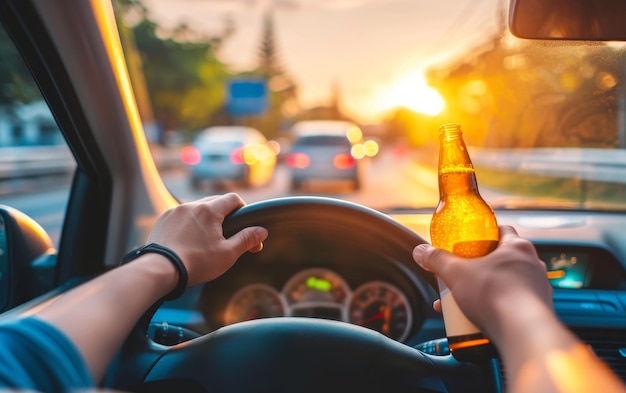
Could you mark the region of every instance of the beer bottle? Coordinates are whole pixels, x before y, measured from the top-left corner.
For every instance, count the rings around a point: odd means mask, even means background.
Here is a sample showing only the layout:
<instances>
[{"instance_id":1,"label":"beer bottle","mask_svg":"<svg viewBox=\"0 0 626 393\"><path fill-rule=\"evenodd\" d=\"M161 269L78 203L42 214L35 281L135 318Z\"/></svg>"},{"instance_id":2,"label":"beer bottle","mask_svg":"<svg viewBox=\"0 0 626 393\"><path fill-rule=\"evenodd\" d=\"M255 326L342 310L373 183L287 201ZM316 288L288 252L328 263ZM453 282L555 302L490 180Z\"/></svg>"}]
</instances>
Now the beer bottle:
<instances>
[{"instance_id":1,"label":"beer bottle","mask_svg":"<svg viewBox=\"0 0 626 393\"><path fill-rule=\"evenodd\" d=\"M496 247L499 237L498 226L494 212L479 194L475 172L463 139L460 124L443 124L439 130L440 147L438 169L438 177L440 200L432 218L430 229L432 244L460 256L470 258L486 255ZM444 323L451 353L459 361L474 361L495 356L495 349L488 339L484 337L478 328L469 321L458 307L454 298L441 279L438 280Z\"/></svg>"}]
</instances>

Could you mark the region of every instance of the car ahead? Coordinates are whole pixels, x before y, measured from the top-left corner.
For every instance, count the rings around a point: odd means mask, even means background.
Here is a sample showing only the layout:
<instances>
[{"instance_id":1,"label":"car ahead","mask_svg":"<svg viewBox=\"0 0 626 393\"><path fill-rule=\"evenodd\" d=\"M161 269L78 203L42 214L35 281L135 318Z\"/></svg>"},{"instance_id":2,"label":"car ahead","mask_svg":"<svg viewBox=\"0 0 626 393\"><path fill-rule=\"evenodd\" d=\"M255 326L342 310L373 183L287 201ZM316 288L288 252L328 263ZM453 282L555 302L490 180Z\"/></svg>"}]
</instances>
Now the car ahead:
<instances>
[{"instance_id":1,"label":"car ahead","mask_svg":"<svg viewBox=\"0 0 626 393\"><path fill-rule=\"evenodd\" d=\"M554 308L561 320L624 380L626 337L626 224L624 94L624 46L611 34L586 43L564 40L567 30L549 28L558 18L545 18L548 25L530 32L554 31L559 39L545 42L515 38L506 30L500 1L354 2L336 1L289 4L276 2L284 28L316 28L301 34L286 34L290 46L302 49L290 59L300 77L314 71L341 72L343 107L358 114L363 124L373 121L366 101L361 101L366 87L376 92L396 72L431 54L437 61L417 67L424 79L401 78L402 94L393 95L393 103L410 105L376 119L384 126L386 143L367 173L368 186L357 193L292 195L287 175L272 193L239 190L249 204L225 219L225 237L248 225L263 225L270 231L261 253L243 255L226 274L205 285L188 288L182 297L149 311L128 336L99 388L131 391L320 391L503 392L508 379L498 358L482 363L459 363L447 351L443 319L431 306L438 296L435 277L416 266L410 254L415 245L429 241L429 222L438 199L436 167L438 124L457 120L462 125L483 197L490 202L501 225L511 225L532 242L546 266L554 292ZM38 96L48 105L77 164L63 197L56 188L2 195L0 210L0 321L34 314L80 283L116 267L127 252L145 243L155 219L185 198L180 171L159 172L151 155L147 127L151 120L186 114L208 101L216 117L224 103L209 100L224 95L219 82L235 70L209 56L210 48L248 63L239 44L229 53L228 38L237 28L203 46L189 27L167 30L165 21L145 20L151 7L168 17L183 11L195 12L202 26L226 8L227 16L241 2L149 1L120 14L118 31L113 7L137 2L53 0L0 0L1 50L18 49L2 58L2 100L17 105ZM10 123L16 117L3 106L0 122L0 141L31 138L34 128ZM128 72L141 67L141 58L156 113L140 111L140 85ZM273 98L296 91L281 74L270 80ZM133 28L142 56L123 56L122 45L129 37ZM248 27L252 8L245 2L238 29ZM572 0L558 3L568 9L602 3ZM299 118L310 118L318 101L311 100ZM199 66L184 85L178 78L195 65ZM173 61L182 57L181 46L193 52L181 65ZM617 22L605 22L619 28L625 18L612 10ZM25 74L14 70L20 57L26 62ZM53 217L62 217L57 229L46 229ZM539 2L512 1L529 5L531 19ZM199 85L212 75L217 87ZM307 89L334 75L304 83ZM274 127L276 110L263 119ZM323 21L305 19L306 9ZM207 119L206 106L193 118ZM318 37L326 38L322 46L310 42ZM169 71L154 78L159 65ZM328 49L312 61L313 51ZM570 15L561 8L555 16ZM181 130L176 123L163 126ZM391 99L382 93L372 98Z\"/></svg>"},{"instance_id":2,"label":"car ahead","mask_svg":"<svg viewBox=\"0 0 626 393\"><path fill-rule=\"evenodd\" d=\"M270 147L266 138L259 130L250 127L236 126L214 126L203 130L197 135L192 145L184 147L181 151L181 160L189 167L191 184L194 189L201 189L204 182L208 181L219 186L229 182L240 184L245 187L266 185L272 180L276 162L276 154Z\"/></svg>"},{"instance_id":3,"label":"car ahead","mask_svg":"<svg viewBox=\"0 0 626 393\"><path fill-rule=\"evenodd\" d=\"M358 126L350 122L338 121L305 121L297 123L291 131L294 137L286 161L291 171L291 190L299 190L304 183L319 182L347 182L355 191L361 187L362 167L361 160L355 157L353 153L353 144L361 141L362 133Z\"/></svg>"}]
</instances>

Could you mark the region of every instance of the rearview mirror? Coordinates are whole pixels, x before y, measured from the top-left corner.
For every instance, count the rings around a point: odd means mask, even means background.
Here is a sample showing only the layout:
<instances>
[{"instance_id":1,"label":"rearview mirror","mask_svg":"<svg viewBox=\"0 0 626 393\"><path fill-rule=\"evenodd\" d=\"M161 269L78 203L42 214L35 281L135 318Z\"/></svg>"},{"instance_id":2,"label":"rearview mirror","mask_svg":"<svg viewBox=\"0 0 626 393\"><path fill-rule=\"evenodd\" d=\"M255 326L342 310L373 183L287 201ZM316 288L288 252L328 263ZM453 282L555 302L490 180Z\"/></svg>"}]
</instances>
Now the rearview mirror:
<instances>
[{"instance_id":1,"label":"rearview mirror","mask_svg":"<svg viewBox=\"0 0 626 393\"><path fill-rule=\"evenodd\" d=\"M620 0L511 0L510 6L509 25L512 34L520 38L539 39L575 40L594 40L599 41L626 40L626 1Z\"/></svg>"}]
</instances>

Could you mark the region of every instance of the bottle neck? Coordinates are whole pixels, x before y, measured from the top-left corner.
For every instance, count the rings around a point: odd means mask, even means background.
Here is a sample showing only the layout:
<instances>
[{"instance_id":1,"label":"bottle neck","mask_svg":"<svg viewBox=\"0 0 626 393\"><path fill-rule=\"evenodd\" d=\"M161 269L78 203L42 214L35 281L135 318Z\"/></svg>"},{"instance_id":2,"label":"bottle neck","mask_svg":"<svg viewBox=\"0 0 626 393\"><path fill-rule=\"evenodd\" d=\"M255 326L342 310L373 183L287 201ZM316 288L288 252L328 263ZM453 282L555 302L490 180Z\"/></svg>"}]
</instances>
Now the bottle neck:
<instances>
[{"instance_id":1,"label":"bottle neck","mask_svg":"<svg viewBox=\"0 0 626 393\"><path fill-rule=\"evenodd\" d=\"M438 170L439 188L441 200L449 195L462 194L470 192L474 193L478 193L478 189L475 172L468 152L462 136L462 131L458 125L445 125L440 130L440 146Z\"/></svg>"},{"instance_id":2,"label":"bottle neck","mask_svg":"<svg viewBox=\"0 0 626 393\"><path fill-rule=\"evenodd\" d=\"M479 194L475 172L473 170L469 171L454 171L442 173L440 172L438 177L440 198L442 200L456 195Z\"/></svg>"}]
</instances>

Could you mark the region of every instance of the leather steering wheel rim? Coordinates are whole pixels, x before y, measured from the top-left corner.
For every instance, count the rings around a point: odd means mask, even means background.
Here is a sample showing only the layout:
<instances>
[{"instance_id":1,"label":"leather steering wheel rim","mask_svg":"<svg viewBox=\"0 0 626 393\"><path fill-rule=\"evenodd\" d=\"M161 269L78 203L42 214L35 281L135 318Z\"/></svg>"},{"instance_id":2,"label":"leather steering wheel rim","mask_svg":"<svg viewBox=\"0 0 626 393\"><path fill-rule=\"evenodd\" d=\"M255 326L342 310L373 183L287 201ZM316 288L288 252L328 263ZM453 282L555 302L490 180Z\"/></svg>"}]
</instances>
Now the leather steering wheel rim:
<instances>
[{"instance_id":1,"label":"leather steering wheel rim","mask_svg":"<svg viewBox=\"0 0 626 393\"><path fill-rule=\"evenodd\" d=\"M365 239L369 242L374 242L389 251L397 250L397 255L405 259L411 256L412 250L416 245L427 242L420 235L410 230L388 216L378 211L359 204L333 198L305 196L293 196L266 200L247 205L234 212L225 219L223 227L225 237L229 237L246 227L258 225L268 227L272 237L272 226L300 226L317 224L331 228L336 228L347 231L345 235L350 236L350 231L358 231L360 240ZM417 271L418 275L433 288L437 288L436 279L431 273L423 270L411 260L407 266L412 270Z\"/></svg>"}]
</instances>

